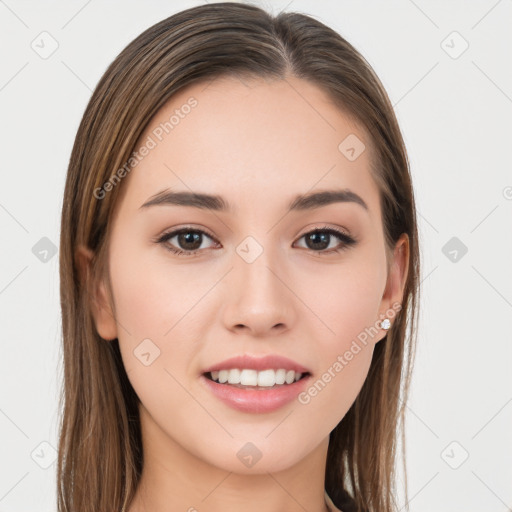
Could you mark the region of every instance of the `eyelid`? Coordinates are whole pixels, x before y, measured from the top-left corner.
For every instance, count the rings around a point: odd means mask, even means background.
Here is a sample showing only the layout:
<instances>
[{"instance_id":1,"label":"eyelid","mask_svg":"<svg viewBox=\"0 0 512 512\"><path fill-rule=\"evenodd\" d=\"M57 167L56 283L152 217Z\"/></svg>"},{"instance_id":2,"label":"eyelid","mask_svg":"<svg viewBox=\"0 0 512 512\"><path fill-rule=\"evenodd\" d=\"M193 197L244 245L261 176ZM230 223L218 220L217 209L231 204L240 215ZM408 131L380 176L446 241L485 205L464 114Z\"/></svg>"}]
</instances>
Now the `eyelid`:
<instances>
[{"instance_id":1,"label":"eyelid","mask_svg":"<svg viewBox=\"0 0 512 512\"><path fill-rule=\"evenodd\" d=\"M319 231L327 231L332 230L351 238L355 238L350 234L350 231L346 228L334 225L329 225L326 223L319 222L309 226L300 232L303 234L298 235L297 238L301 237L312 232Z\"/></svg>"},{"instance_id":2,"label":"eyelid","mask_svg":"<svg viewBox=\"0 0 512 512\"><path fill-rule=\"evenodd\" d=\"M335 249L315 251L306 247L305 249L309 252L316 253L320 256L325 255L329 255L335 253L339 253L358 243L358 239L347 232L345 228L330 226L324 223L320 223L313 227L307 228L301 235L296 237L294 244L300 240L305 236L317 232L325 232L338 238L340 246ZM174 247L170 248L166 242L183 232L197 232L210 238L219 245L220 243L216 237L209 232L206 228L190 225L186 225L181 227L176 227L166 230L160 235L153 239L153 242L165 245L167 250L177 255L194 256L206 250L206 249L185 250Z\"/></svg>"},{"instance_id":3,"label":"eyelid","mask_svg":"<svg viewBox=\"0 0 512 512\"><path fill-rule=\"evenodd\" d=\"M173 234L174 236L179 233L183 231L192 231L204 233L214 240L218 241L214 235L207 229L201 226L201 227L190 224L188 225L180 226L171 228L164 230L161 234L156 236L153 241L157 242L168 235Z\"/></svg>"},{"instance_id":4,"label":"eyelid","mask_svg":"<svg viewBox=\"0 0 512 512\"><path fill-rule=\"evenodd\" d=\"M201 227L196 227L193 225L185 225L181 227L175 227L168 229L164 230L161 234L152 239L152 242L156 243L160 243L165 245L167 241L183 232L195 232L200 233L207 236L212 239L215 243L220 244L220 243L214 235L205 228ZM187 251L177 248L173 248L178 252L180 251L184 253L191 254L204 251L206 249L198 249L194 251ZM168 247L166 248L172 252L175 252Z\"/></svg>"},{"instance_id":5,"label":"eyelid","mask_svg":"<svg viewBox=\"0 0 512 512\"><path fill-rule=\"evenodd\" d=\"M310 251L314 252L318 252L320 254L327 254L340 252L345 249L358 243L358 239L350 234L345 228L330 226L324 224L321 226L313 227L306 230L302 235L298 236L297 240L301 240L306 235L318 232L323 233L328 233L336 237L340 242L343 245L337 249L326 250L322 251Z\"/></svg>"},{"instance_id":6,"label":"eyelid","mask_svg":"<svg viewBox=\"0 0 512 512\"><path fill-rule=\"evenodd\" d=\"M218 242L217 238L206 228L202 226L196 226L192 224L188 224L181 227L175 227L164 230L161 234L156 236L153 240L155 242L164 237L170 234L176 234L183 230L186 230L202 232ZM296 235L296 238L300 238L309 233L316 231L322 231L332 229L348 237L355 239L345 227L330 226L325 223L318 223L314 225L307 227L300 235Z\"/></svg>"}]
</instances>

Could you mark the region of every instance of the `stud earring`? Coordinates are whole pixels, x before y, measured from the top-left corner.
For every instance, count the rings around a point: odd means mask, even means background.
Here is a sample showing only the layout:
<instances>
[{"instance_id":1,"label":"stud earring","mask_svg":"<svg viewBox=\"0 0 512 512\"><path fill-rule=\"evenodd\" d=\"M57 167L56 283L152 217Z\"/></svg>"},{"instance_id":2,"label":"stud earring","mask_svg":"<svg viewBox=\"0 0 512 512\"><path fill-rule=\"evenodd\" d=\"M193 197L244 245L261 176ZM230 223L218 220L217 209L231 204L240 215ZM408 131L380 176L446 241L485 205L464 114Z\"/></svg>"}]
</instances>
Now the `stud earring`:
<instances>
[{"instance_id":1,"label":"stud earring","mask_svg":"<svg viewBox=\"0 0 512 512\"><path fill-rule=\"evenodd\" d=\"M385 330L389 330L391 326L391 321L387 318L383 319L379 324L381 328Z\"/></svg>"}]
</instances>

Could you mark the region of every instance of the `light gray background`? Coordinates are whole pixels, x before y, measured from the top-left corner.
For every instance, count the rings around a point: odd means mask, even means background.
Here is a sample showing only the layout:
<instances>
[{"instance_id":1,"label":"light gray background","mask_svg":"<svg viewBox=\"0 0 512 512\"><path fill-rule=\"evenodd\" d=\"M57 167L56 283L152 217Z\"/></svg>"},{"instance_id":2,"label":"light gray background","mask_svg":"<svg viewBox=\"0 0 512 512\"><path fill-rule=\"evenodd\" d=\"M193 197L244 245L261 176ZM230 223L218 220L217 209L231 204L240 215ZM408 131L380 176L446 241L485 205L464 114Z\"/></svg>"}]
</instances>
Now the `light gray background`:
<instances>
[{"instance_id":1,"label":"light gray background","mask_svg":"<svg viewBox=\"0 0 512 512\"><path fill-rule=\"evenodd\" d=\"M512 123L512 1L408 1L378 2L285 0L259 3L271 11L297 11L310 14L337 30L365 56L381 78L396 109L410 157L418 207L423 264L423 292L418 355L408 412L407 451L410 507L413 512L504 512L512 509L512 388L511 384L512 256L512 173L511 169ZM58 247L61 202L67 164L78 124L93 89L108 65L129 42L149 26L182 9L199 5L201 1L58 1L48 2L0 0L0 125L1 157L0 222L2 239L0 285L1 339L0 378L0 512L56 511L54 449L57 445L57 399L60 383L60 325L58 255L44 252L49 240ZM52 37L59 44L56 52L44 59L39 53L51 49Z\"/></svg>"}]
</instances>

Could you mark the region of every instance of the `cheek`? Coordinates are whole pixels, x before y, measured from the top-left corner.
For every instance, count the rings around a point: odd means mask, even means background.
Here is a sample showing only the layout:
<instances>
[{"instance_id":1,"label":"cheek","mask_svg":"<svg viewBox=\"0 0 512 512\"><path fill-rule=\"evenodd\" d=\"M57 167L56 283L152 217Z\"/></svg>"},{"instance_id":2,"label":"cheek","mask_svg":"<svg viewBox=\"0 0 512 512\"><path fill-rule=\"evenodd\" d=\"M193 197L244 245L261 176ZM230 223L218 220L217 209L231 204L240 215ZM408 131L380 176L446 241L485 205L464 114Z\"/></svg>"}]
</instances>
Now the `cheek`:
<instances>
[{"instance_id":1,"label":"cheek","mask_svg":"<svg viewBox=\"0 0 512 512\"><path fill-rule=\"evenodd\" d=\"M304 282L304 286L300 292L317 316L310 315L312 321L307 321L304 326L316 348L317 366L320 370L303 397L302 403L307 407L314 403L310 409L326 410L333 428L346 413L356 398L367 376L379 330L376 326L385 278L385 259L380 260L369 251L366 255L360 252L357 258L351 258L338 267L333 267Z\"/></svg>"},{"instance_id":2,"label":"cheek","mask_svg":"<svg viewBox=\"0 0 512 512\"><path fill-rule=\"evenodd\" d=\"M181 385L187 381L187 370L198 348L196 341L200 339L197 315L200 311L200 299L211 285L208 279L195 279L190 271L181 271L156 261L132 248L126 257L115 258L116 252L112 253L111 275L116 307L119 345L125 369L133 387L146 409L153 413L167 410L194 411L194 403ZM120 245L117 254L122 254Z\"/></svg>"},{"instance_id":3,"label":"cheek","mask_svg":"<svg viewBox=\"0 0 512 512\"><path fill-rule=\"evenodd\" d=\"M378 318L379 309L385 284L385 259L380 260L369 252L361 252L345 260L338 265L330 265L323 268L317 267L315 272L301 273L302 277L296 279L297 286L297 294L315 315L308 315L313 319L316 315L317 335L312 330L309 334L320 342L323 349L322 353L332 355L334 351L344 350L350 343L354 339L374 326ZM309 324L313 326L312 319Z\"/></svg>"},{"instance_id":4,"label":"cheek","mask_svg":"<svg viewBox=\"0 0 512 512\"><path fill-rule=\"evenodd\" d=\"M140 253L132 251L128 256L116 259L112 258L111 271L116 307L116 316L119 323L126 327L133 342L146 338L159 339L165 341L171 339L176 332L182 330L188 316L206 292L209 285L209 279L198 279L196 274L184 266L178 267L164 264ZM118 328L121 337L127 337L126 331Z\"/></svg>"},{"instance_id":5,"label":"cheek","mask_svg":"<svg viewBox=\"0 0 512 512\"><path fill-rule=\"evenodd\" d=\"M197 315L201 310L201 298L211 286L210 279L199 279L183 266L176 268L148 257L147 251L133 247L124 249L121 243L111 253L111 273L113 292L115 299L118 339L125 369L136 392L147 407L158 407L157 397L171 397L178 407L186 407L190 401L177 382L184 382L186 373L198 349L196 341L201 339Z\"/></svg>"}]
</instances>

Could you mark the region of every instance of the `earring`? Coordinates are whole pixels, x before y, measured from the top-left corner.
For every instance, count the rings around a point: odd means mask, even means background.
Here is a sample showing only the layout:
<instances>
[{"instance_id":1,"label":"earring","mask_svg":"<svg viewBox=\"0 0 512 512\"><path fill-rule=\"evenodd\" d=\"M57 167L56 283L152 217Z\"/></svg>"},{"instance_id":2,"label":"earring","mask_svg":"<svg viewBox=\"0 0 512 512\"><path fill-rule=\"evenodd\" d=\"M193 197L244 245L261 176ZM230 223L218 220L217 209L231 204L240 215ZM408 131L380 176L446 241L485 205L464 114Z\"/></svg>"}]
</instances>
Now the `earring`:
<instances>
[{"instance_id":1,"label":"earring","mask_svg":"<svg viewBox=\"0 0 512 512\"><path fill-rule=\"evenodd\" d=\"M391 323L389 319L388 318L384 318L379 324L382 329L386 330L390 329L391 325Z\"/></svg>"}]
</instances>

